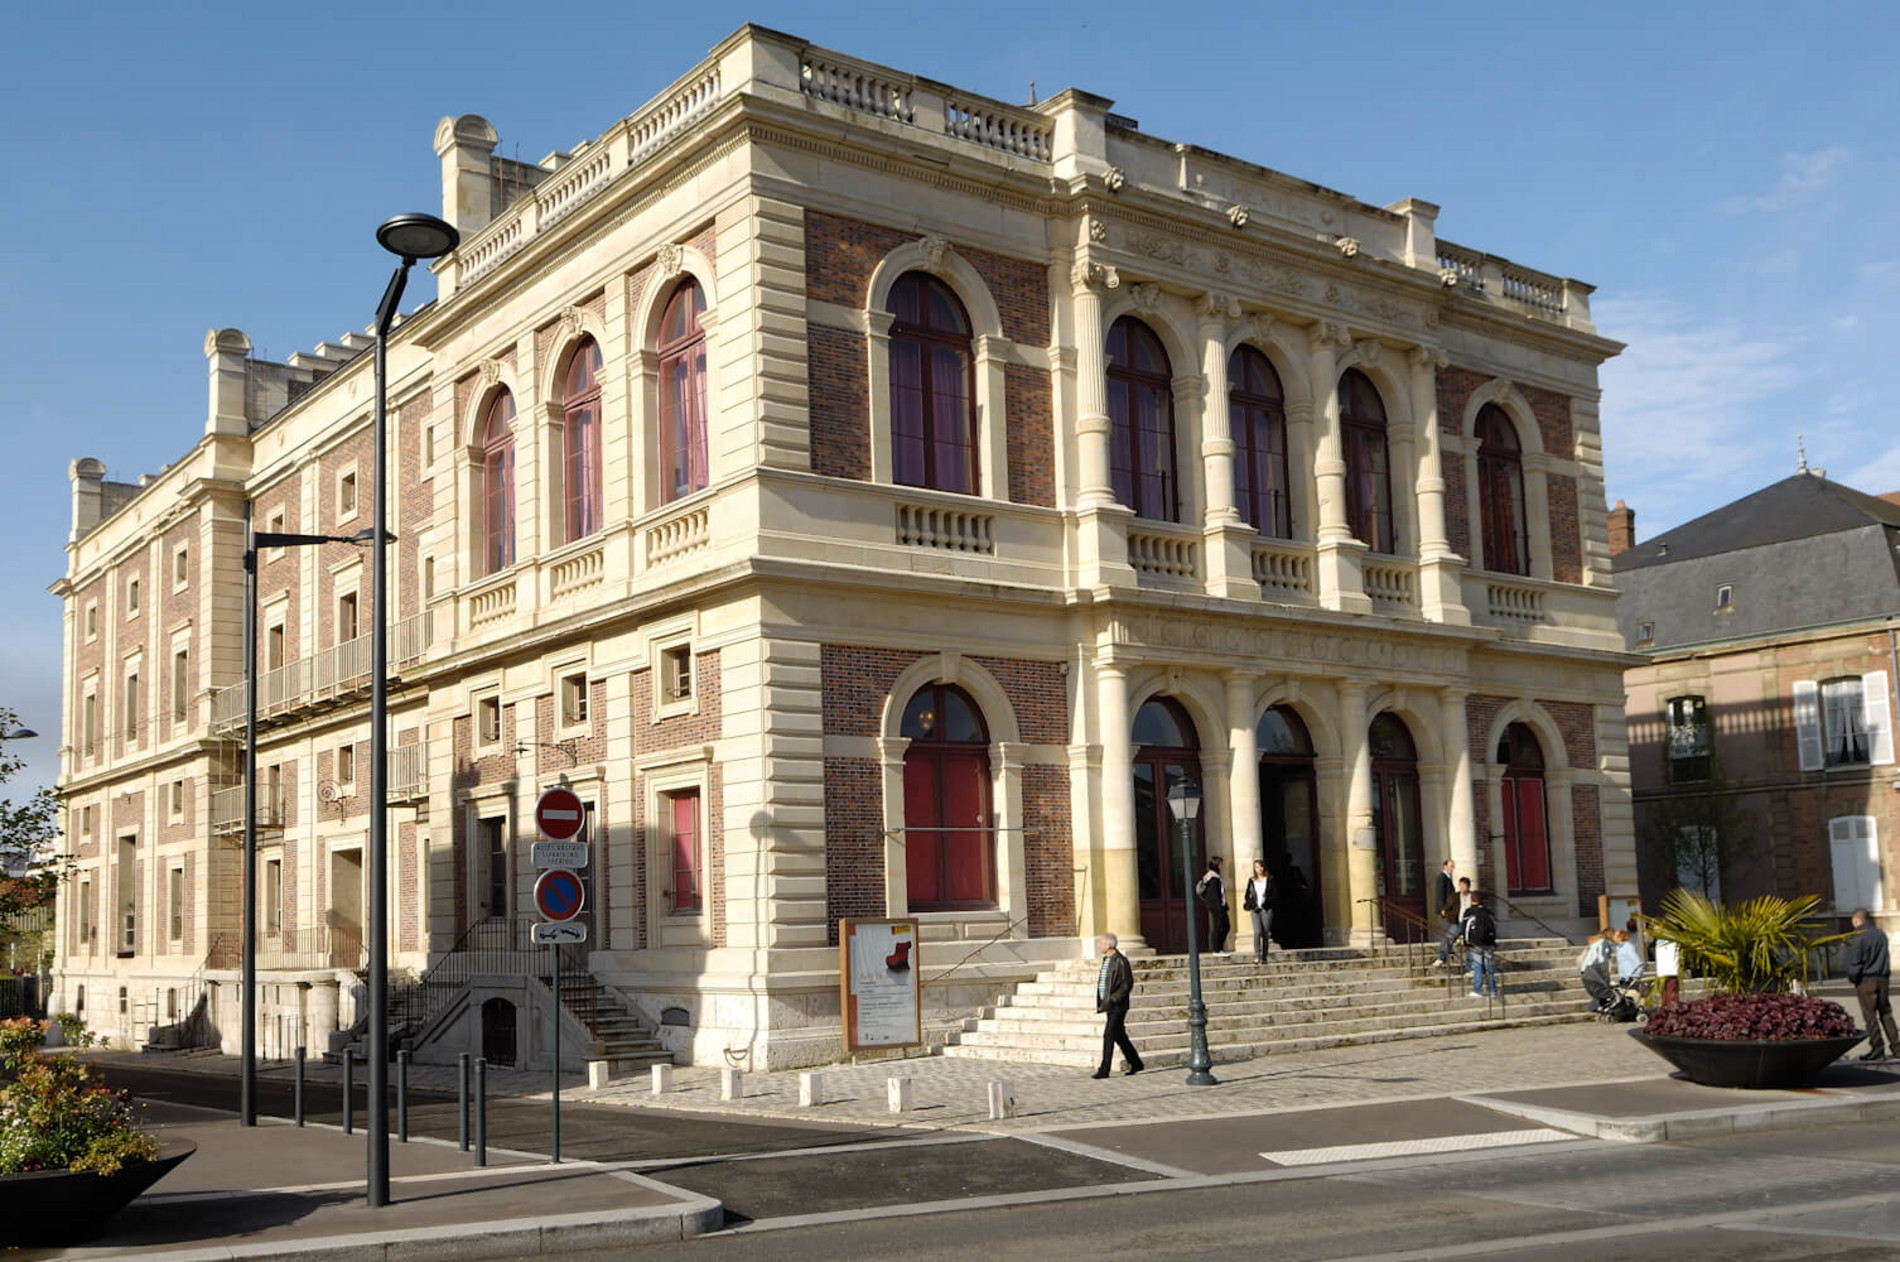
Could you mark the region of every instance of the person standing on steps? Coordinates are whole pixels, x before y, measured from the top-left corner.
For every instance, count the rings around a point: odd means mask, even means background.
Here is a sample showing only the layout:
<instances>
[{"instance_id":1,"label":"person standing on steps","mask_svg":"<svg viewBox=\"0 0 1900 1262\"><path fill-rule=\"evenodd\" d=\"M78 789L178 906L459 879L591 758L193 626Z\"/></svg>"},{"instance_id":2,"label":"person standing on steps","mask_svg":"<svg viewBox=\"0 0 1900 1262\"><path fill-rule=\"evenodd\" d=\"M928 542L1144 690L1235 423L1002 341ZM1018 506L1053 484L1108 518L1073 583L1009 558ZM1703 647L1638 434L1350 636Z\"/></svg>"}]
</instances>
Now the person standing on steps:
<instances>
[{"instance_id":1,"label":"person standing on steps","mask_svg":"<svg viewBox=\"0 0 1900 1262\"><path fill-rule=\"evenodd\" d=\"M1854 910L1851 920L1856 932L1848 945L1847 978L1854 985L1859 999L1869 1050L1858 1058L1863 1061L1879 1061L1900 1053L1900 1041L1889 997L1890 969L1889 944L1885 933L1873 923L1867 908Z\"/></svg>"},{"instance_id":2,"label":"person standing on steps","mask_svg":"<svg viewBox=\"0 0 1900 1262\"><path fill-rule=\"evenodd\" d=\"M1472 974L1471 999L1485 999L1488 979L1489 997L1495 999L1500 995L1495 956L1497 937L1497 925L1494 917L1484 903L1484 895L1474 891L1469 905L1463 913L1464 936Z\"/></svg>"},{"instance_id":3,"label":"person standing on steps","mask_svg":"<svg viewBox=\"0 0 1900 1262\"><path fill-rule=\"evenodd\" d=\"M1444 862L1434 882L1434 895L1431 907L1443 909L1458 891L1455 881L1455 862L1448 858Z\"/></svg>"},{"instance_id":4,"label":"person standing on steps","mask_svg":"<svg viewBox=\"0 0 1900 1262\"><path fill-rule=\"evenodd\" d=\"M1097 1011L1105 1015L1102 1058L1094 1079L1109 1078L1114 1050L1119 1047L1123 1057L1125 1074L1132 1075L1143 1071L1143 1061L1126 1032L1125 1023L1131 1000L1133 984L1132 968L1127 958L1118 951L1118 937L1113 933L1105 933L1097 939L1097 948L1102 958L1098 979Z\"/></svg>"},{"instance_id":5,"label":"person standing on steps","mask_svg":"<svg viewBox=\"0 0 1900 1262\"><path fill-rule=\"evenodd\" d=\"M1443 967L1447 964L1451 947L1463 936L1464 927L1463 914L1470 905L1472 896L1471 878L1462 876L1457 882L1455 890L1440 903L1439 914L1446 923L1438 953L1433 967ZM1444 888L1442 878L1446 873L1441 873L1440 888ZM1448 860L1446 867L1448 872L1451 866Z\"/></svg>"},{"instance_id":6,"label":"person standing on steps","mask_svg":"<svg viewBox=\"0 0 1900 1262\"><path fill-rule=\"evenodd\" d=\"M1269 953L1269 935L1272 927L1278 896L1278 889L1264 860L1256 859L1253 863L1253 874L1247 883L1243 896L1243 909L1251 912L1254 931L1255 955L1256 963L1265 964Z\"/></svg>"},{"instance_id":7,"label":"person standing on steps","mask_svg":"<svg viewBox=\"0 0 1900 1262\"><path fill-rule=\"evenodd\" d=\"M1208 951L1219 954L1224 951L1226 939L1231 928L1228 903L1224 879L1221 874L1222 858L1217 855L1208 858L1208 869L1196 884L1196 890L1208 912Z\"/></svg>"}]
</instances>

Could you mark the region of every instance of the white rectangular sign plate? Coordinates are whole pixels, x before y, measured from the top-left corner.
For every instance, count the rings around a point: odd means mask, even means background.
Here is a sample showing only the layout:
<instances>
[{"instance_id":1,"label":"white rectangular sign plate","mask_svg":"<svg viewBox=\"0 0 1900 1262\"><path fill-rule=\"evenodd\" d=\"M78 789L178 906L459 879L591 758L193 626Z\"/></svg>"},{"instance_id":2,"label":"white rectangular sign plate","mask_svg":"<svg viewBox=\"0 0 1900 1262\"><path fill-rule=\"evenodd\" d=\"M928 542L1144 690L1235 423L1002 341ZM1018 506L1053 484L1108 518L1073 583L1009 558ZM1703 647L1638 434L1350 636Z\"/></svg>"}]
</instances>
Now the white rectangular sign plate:
<instances>
[{"instance_id":1,"label":"white rectangular sign plate","mask_svg":"<svg viewBox=\"0 0 1900 1262\"><path fill-rule=\"evenodd\" d=\"M533 925L533 943L537 945L558 944L581 944L587 942L587 927L585 923L576 921L553 923L538 923Z\"/></svg>"},{"instance_id":2,"label":"white rectangular sign plate","mask_svg":"<svg viewBox=\"0 0 1900 1262\"><path fill-rule=\"evenodd\" d=\"M532 866L538 870L559 868L574 869L585 869L588 865L590 847L585 842L571 841L538 841L531 844Z\"/></svg>"}]
</instances>

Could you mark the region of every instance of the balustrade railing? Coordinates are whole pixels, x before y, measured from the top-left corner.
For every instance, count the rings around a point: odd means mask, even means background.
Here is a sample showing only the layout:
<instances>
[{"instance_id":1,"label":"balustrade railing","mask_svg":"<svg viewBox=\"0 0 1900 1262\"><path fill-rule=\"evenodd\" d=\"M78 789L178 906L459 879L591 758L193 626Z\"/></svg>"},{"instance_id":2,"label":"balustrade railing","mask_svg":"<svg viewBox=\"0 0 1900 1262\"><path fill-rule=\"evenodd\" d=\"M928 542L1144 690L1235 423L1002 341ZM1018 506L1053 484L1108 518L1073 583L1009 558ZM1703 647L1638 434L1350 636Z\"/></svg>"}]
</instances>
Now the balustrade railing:
<instances>
[{"instance_id":1,"label":"balustrade railing","mask_svg":"<svg viewBox=\"0 0 1900 1262\"><path fill-rule=\"evenodd\" d=\"M721 97L721 80L719 66L712 64L695 70L671 92L640 110L629 119L629 165L636 164L663 146L713 107Z\"/></svg>"},{"instance_id":2,"label":"balustrade railing","mask_svg":"<svg viewBox=\"0 0 1900 1262\"><path fill-rule=\"evenodd\" d=\"M388 750L388 796L392 801L426 796L429 789L429 743L424 739L412 743L393 747Z\"/></svg>"},{"instance_id":3,"label":"balustrade railing","mask_svg":"<svg viewBox=\"0 0 1900 1262\"><path fill-rule=\"evenodd\" d=\"M1483 263L1484 257L1481 253L1464 249L1440 240L1437 249L1437 259L1441 272L1452 278L1456 286L1480 292L1484 291Z\"/></svg>"},{"instance_id":4,"label":"balustrade railing","mask_svg":"<svg viewBox=\"0 0 1900 1262\"><path fill-rule=\"evenodd\" d=\"M896 540L899 545L989 555L995 552L994 532L995 518L990 514L948 507L899 503L896 507Z\"/></svg>"},{"instance_id":5,"label":"balustrade railing","mask_svg":"<svg viewBox=\"0 0 1900 1262\"><path fill-rule=\"evenodd\" d=\"M1313 549L1298 545L1276 542L1256 541L1252 548L1252 576L1260 585L1263 599L1280 601L1293 600L1309 600L1315 596Z\"/></svg>"},{"instance_id":6,"label":"balustrade railing","mask_svg":"<svg viewBox=\"0 0 1900 1262\"><path fill-rule=\"evenodd\" d=\"M258 717L271 717L308 704L340 697L370 687L370 635L362 635L311 655L265 671L258 676ZM426 611L397 621L390 629L388 650L390 671L397 672L421 660L433 642L433 611ZM245 683L241 682L215 690L212 699L213 724L220 730L244 724L246 705Z\"/></svg>"},{"instance_id":7,"label":"balustrade railing","mask_svg":"<svg viewBox=\"0 0 1900 1262\"><path fill-rule=\"evenodd\" d=\"M1547 620L1545 592L1540 587L1498 579L1486 579L1487 609L1492 618L1512 622L1537 623Z\"/></svg>"},{"instance_id":8,"label":"balustrade railing","mask_svg":"<svg viewBox=\"0 0 1900 1262\"><path fill-rule=\"evenodd\" d=\"M710 545L710 511L703 505L648 527L645 536L646 563L649 568L658 566Z\"/></svg>"},{"instance_id":9,"label":"balustrade railing","mask_svg":"<svg viewBox=\"0 0 1900 1262\"><path fill-rule=\"evenodd\" d=\"M1414 609L1418 606L1417 585L1417 567L1413 563L1395 560L1376 560L1368 556L1362 564L1362 586L1365 593L1375 604L1391 608Z\"/></svg>"},{"instance_id":10,"label":"balustrade railing","mask_svg":"<svg viewBox=\"0 0 1900 1262\"><path fill-rule=\"evenodd\" d=\"M551 599L560 600L594 587L603 580L605 569L605 550L601 545L559 560L550 567L549 590Z\"/></svg>"},{"instance_id":11,"label":"balustrade railing","mask_svg":"<svg viewBox=\"0 0 1900 1262\"><path fill-rule=\"evenodd\" d=\"M906 123L914 122L912 77L813 48L801 60L801 91L806 95L843 107Z\"/></svg>"},{"instance_id":12,"label":"balustrade railing","mask_svg":"<svg viewBox=\"0 0 1900 1262\"><path fill-rule=\"evenodd\" d=\"M475 593L469 599L469 622L471 627L478 626L506 617L514 613L517 605L517 582L513 576L504 581Z\"/></svg>"},{"instance_id":13,"label":"balustrade railing","mask_svg":"<svg viewBox=\"0 0 1900 1262\"><path fill-rule=\"evenodd\" d=\"M1003 152L1044 162L1051 160L1051 133L1047 121L1040 116L960 96L946 97L944 130L947 135Z\"/></svg>"},{"instance_id":14,"label":"balustrade railing","mask_svg":"<svg viewBox=\"0 0 1900 1262\"><path fill-rule=\"evenodd\" d=\"M1517 268L1504 268L1500 274L1500 293L1506 298L1552 314L1559 314L1564 310L1563 285L1559 279Z\"/></svg>"},{"instance_id":15,"label":"balustrade railing","mask_svg":"<svg viewBox=\"0 0 1900 1262\"><path fill-rule=\"evenodd\" d=\"M228 832L242 829L244 816L244 785L240 783L214 789L211 794L211 825L214 832ZM273 788L266 782L260 784L257 799L257 825L259 829L277 830L283 827L285 816L284 794L281 786Z\"/></svg>"},{"instance_id":16,"label":"balustrade railing","mask_svg":"<svg viewBox=\"0 0 1900 1262\"><path fill-rule=\"evenodd\" d=\"M610 180L613 174L612 154L606 146L595 144L538 187L535 194L542 208L538 222L540 228L550 227L579 207Z\"/></svg>"},{"instance_id":17,"label":"balustrade railing","mask_svg":"<svg viewBox=\"0 0 1900 1262\"><path fill-rule=\"evenodd\" d=\"M1198 537L1171 534L1131 527L1128 533L1128 549L1129 563L1139 576L1192 583L1200 577L1199 555L1200 545Z\"/></svg>"}]
</instances>

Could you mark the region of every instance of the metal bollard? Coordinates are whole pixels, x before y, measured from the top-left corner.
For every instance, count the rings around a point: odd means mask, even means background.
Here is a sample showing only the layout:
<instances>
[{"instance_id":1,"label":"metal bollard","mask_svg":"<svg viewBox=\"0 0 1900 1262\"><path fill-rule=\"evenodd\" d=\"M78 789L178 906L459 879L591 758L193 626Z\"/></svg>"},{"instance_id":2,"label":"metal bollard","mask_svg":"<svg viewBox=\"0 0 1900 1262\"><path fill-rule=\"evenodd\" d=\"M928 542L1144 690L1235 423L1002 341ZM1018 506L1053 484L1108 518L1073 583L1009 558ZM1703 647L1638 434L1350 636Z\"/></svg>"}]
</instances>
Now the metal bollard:
<instances>
[{"instance_id":1,"label":"metal bollard","mask_svg":"<svg viewBox=\"0 0 1900 1262\"><path fill-rule=\"evenodd\" d=\"M458 1149L466 1153L470 1148L470 1096L471 1056L465 1052L458 1055Z\"/></svg>"},{"instance_id":2,"label":"metal bollard","mask_svg":"<svg viewBox=\"0 0 1900 1262\"><path fill-rule=\"evenodd\" d=\"M300 1128L305 1125L305 1097L304 1093L306 1062L306 1048L300 1044L295 1050L295 1070L293 1084L293 1108L295 1125Z\"/></svg>"},{"instance_id":3,"label":"metal bollard","mask_svg":"<svg viewBox=\"0 0 1900 1262\"><path fill-rule=\"evenodd\" d=\"M397 1052L397 1102L398 1142L407 1143L409 1138L408 1089L408 1081L410 1058L410 1051L406 1047Z\"/></svg>"},{"instance_id":4,"label":"metal bollard","mask_svg":"<svg viewBox=\"0 0 1900 1262\"><path fill-rule=\"evenodd\" d=\"M343 1098L342 1102L343 1116L343 1134L353 1134L354 1057L353 1049L345 1048L343 1056Z\"/></svg>"},{"instance_id":5,"label":"metal bollard","mask_svg":"<svg viewBox=\"0 0 1900 1262\"><path fill-rule=\"evenodd\" d=\"M478 1058L475 1063L475 1137L476 1165L484 1168L487 1164L486 1074L487 1070L486 1058Z\"/></svg>"}]
</instances>

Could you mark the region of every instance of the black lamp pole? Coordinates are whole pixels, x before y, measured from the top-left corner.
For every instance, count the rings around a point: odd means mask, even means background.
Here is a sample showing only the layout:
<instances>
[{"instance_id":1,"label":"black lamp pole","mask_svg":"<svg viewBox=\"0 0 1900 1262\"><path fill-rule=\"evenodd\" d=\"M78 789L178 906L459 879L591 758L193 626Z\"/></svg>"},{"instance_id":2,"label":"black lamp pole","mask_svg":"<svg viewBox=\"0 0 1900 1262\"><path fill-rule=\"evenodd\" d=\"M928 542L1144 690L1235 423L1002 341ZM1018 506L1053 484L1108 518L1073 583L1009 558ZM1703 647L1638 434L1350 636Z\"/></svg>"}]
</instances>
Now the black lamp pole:
<instances>
[{"instance_id":1,"label":"black lamp pole","mask_svg":"<svg viewBox=\"0 0 1900 1262\"><path fill-rule=\"evenodd\" d=\"M406 214L387 220L375 233L380 244L400 259L376 312L374 358L372 615L371 646L370 855L368 957L368 1040L369 1078L367 1200L372 1208L389 1204L388 1028L387 665L388 602L387 597L387 342L412 265L419 259L432 259L452 251L459 242L458 230L440 219L425 214Z\"/></svg>"},{"instance_id":2,"label":"black lamp pole","mask_svg":"<svg viewBox=\"0 0 1900 1262\"><path fill-rule=\"evenodd\" d=\"M1188 1020L1190 1043L1187 1084L1196 1086L1217 1085L1217 1080L1211 1073L1211 1060L1206 1037L1207 1014L1202 997L1198 925L1193 900L1194 879L1192 870L1194 823L1202 800L1199 786L1183 778L1170 791L1168 799L1180 831L1180 844L1183 885L1182 892L1187 923L1190 991Z\"/></svg>"}]
</instances>

